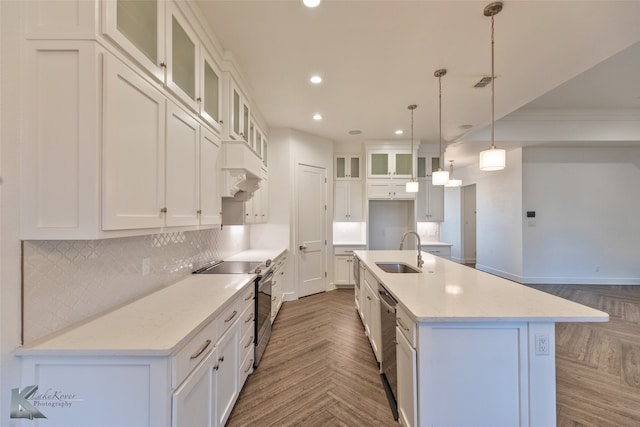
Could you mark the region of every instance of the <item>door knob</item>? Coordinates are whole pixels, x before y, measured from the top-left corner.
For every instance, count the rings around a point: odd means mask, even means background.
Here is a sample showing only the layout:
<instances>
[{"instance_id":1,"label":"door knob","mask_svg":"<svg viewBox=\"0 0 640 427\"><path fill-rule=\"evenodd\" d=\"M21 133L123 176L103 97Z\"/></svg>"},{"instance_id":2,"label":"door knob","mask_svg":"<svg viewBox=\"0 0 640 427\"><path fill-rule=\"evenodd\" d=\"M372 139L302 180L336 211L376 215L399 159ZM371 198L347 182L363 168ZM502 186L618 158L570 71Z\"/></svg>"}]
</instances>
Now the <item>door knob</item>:
<instances>
[{"instance_id":1,"label":"door knob","mask_svg":"<svg viewBox=\"0 0 640 427\"><path fill-rule=\"evenodd\" d=\"M300 245L299 248L299 250L306 250L307 248L308 247L304 245Z\"/></svg>"}]
</instances>

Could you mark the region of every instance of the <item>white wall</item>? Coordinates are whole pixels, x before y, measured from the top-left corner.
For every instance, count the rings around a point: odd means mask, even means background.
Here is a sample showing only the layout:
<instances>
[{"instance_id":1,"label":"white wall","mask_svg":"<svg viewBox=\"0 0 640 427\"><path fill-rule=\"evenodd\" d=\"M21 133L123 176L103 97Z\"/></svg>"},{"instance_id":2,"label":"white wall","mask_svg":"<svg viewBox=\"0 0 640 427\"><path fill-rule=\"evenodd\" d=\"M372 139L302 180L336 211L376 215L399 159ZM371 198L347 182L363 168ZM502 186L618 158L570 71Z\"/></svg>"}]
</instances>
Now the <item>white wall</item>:
<instances>
[{"instance_id":1,"label":"white wall","mask_svg":"<svg viewBox=\"0 0 640 427\"><path fill-rule=\"evenodd\" d=\"M14 349L20 344L21 306L21 288L20 269L21 245L18 234L20 227L18 205L19 207L19 146L20 134L19 121L21 79L20 58L18 53L20 22L20 1L0 1L0 183L0 386L0 425L9 427L16 426L17 422L9 419L9 408L12 388L21 387L19 364L12 354Z\"/></svg>"},{"instance_id":2,"label":"white wall","mask_svg":"<svg viewBox=\"0 0 640 427\"><path fill-rule=\"evenodd\" d=\"M445 187L444 192L444 221L441 226L440 231L441 241L452 244L451 251L451 260L458 262L463 262L462 233L463 233L462 202L462 187ZM456 175L457 178L457 170Z\"/></svg>"},{"instance_id":3,"label":"white wall","mask_svg":"<svg viewBox=\"0 0 640 427\"><path fill-rule=\"evenodd\" d=\"M476 164L456 170L456 176L463 181L464 185L476 184L477 210L477 249L476 268L510 279L519 281L522 276L522 254L523 250L522 233L522 149L518 148L507 151L507 165L504 170L491 172L480 171Z\"/></svg>"},{"instance_id":4,"label":"white wall","mask_svg":"<svg viewBox=\"0 0 640 427\"><path fill-rule=\"evenodd\" d=\"M640 148L554 148L532 147L524 149L523 162L523 218L526 211L536 211L536 219L524 218L523 231L524 283L640 284L640 223L637 216L640 211Z\"/></svg>"}]
</instances>

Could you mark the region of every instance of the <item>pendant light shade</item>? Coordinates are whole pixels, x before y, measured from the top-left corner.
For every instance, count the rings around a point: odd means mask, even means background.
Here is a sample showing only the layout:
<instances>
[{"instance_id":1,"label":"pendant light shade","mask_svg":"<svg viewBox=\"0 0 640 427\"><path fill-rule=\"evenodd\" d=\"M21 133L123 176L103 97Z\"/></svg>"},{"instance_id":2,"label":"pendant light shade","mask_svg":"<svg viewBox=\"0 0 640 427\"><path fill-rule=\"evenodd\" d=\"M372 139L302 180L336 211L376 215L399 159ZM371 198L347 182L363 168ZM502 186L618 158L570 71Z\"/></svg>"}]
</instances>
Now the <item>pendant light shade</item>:
<instances>
[{"instance_id":1,"label":"pendant light shade","mask_svg":"<svg viewBox=\"0 0 640 427\"><path fill-rule=\"evenodd\" d=\"M449 178L448 182L444 185L447 187L460 187L462 184L462 180L458 179L455 179L453 173L453 160L450 160L450 167Z\"/></svg>"},{"instance_id":2,"label":"pendant light shade","mask_svg":"<svg viewBox=\"0 0 640 427\"><path fill-rule=\"evenodd\" d=\"M484 10L484 16L491 16L491 147L487 150L480 152L479 161L479 168L483 171L495 171L504 169L506 165L506 151L495 147L494 137L495 133L495 103L494 99L495 91L494 85L495 81L494 52L494 16L502 10L503 6L503 2L493 2L486 6Z\"/></svg>"},{"instance_id":3,"label":"pendant light shade","mask_svg":"<svg viewBox=\"0 0 640 427\"><path fill-rule=\"evenodd\" d=\"M432 185L444 185L448 182L449 178L449 172L442 168L443 159L442 144L442 92L441 77L446 75L447 69L439 69L434 72L434 76L438 78L439 86L439 157L439 165L438 170L432 173Z\"/></svg>"},{"instance_id":4,"label":"pendant light shade","mask_svg":"<svg viewBox=\"0 0 640 427\"><path fill-rule=\"evenodd\" d=\"M490 149L480 152L479 162L481 171L495 171L504 169L506 165L506 151L503 149L497 149L494 145Z\"/></svg>"},{"instance_id":5,"label":"pendant light shade","mask_svg":"<svg viewBox=\"0 0 640 427\"><path fill-rule=\"evenodd\" d=\"M435 185L445 185L449 180L449 172L447 171L439 170L437 171L432 173L432 184Z\"/></svg>"},{"instance_id":6,"label":"pendant light shade","mask_svg":"<svg viewBox=\"0 0 640 427\"><path fill-rule=\"evenodd\" d=\"M407 107L411 112L411 165L412 175L411 180L406 183L405 191L408 193L417 193L419 190L419 185L418 180L417 182L415 178L414 167L414 158L413 135L414 125L413 127L414 119L414 111L417 107L417 105L413 104Z\"/></svg>"}]
</instances>

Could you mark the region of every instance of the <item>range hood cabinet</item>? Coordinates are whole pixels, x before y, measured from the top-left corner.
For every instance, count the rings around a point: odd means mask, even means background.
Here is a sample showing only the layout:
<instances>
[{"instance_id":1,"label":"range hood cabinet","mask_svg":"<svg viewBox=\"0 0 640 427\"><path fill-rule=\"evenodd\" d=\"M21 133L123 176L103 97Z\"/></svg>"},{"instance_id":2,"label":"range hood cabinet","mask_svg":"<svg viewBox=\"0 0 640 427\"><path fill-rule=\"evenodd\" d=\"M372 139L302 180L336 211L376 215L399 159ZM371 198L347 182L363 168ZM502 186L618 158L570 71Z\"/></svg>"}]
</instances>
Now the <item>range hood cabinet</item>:
<instances>
[{"instance_id":1,"label":"range hood cabinet","mask_svg":"<svg viewBox=\"0 0 640 427\"><path fill-rule=\"evenodd\" d=\"M223 201L227 198L232 198L238 201L245 201L249 200L260 186L262 172L262 159L243 141L223 141L222 146L222 163L221 167L222 179L221 193Z\"/></svg>"}]
</instances>

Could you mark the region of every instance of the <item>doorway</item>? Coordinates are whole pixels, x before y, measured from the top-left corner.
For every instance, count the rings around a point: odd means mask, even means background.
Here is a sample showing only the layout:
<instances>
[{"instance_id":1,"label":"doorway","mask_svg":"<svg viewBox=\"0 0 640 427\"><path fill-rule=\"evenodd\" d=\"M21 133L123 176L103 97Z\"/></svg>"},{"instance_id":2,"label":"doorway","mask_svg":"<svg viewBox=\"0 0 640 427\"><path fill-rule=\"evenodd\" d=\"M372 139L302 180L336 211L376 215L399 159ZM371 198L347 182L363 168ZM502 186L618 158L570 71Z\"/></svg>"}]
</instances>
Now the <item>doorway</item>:
<instances>
[{"instance_id":1,"label":"doorway","mask_svg":"<svg viewBox=\"0 0 640 427\"><path fill-rule=\"evenodd\" d=\"M476 260L476 185L462 186L462 220L463 224L462 241L462 255L463 263L475 266Z\"/></svg>"},{"instance_id":2,"label":"doorway","mask_svg":"<svg viewBox=\"0 0 640 427\"><path fill-rule=\"evenodd\" d=\"M326 291L326 256L327 252L326 241L326 169L302 164L298 164L296 173L297 191L297 225L296 234L297 242L296 246L298 261L298 298Z\"/></svg>"}]
</instances>

